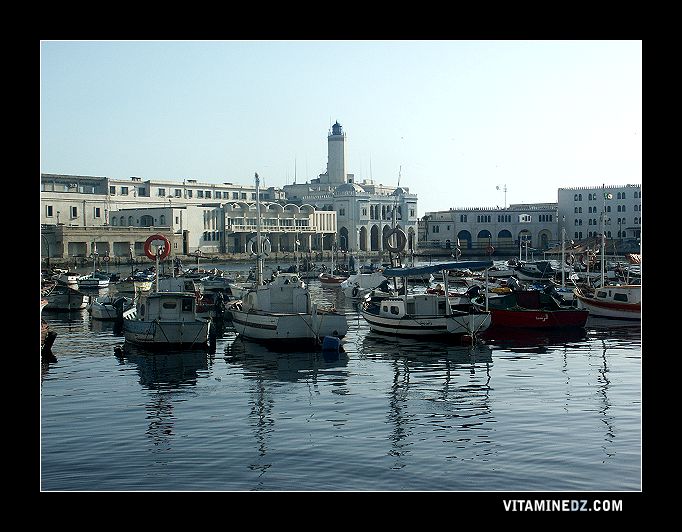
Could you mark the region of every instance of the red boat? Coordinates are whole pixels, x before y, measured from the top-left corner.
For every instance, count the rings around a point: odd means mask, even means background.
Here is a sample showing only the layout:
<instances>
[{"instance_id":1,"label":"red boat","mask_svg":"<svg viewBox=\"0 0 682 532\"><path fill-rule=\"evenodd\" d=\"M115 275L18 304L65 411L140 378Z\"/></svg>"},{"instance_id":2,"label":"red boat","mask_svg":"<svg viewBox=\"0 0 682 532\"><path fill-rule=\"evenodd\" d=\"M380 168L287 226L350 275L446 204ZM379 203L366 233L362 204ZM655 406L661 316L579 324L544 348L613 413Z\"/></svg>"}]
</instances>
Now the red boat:
<instances>
[{"instance_id":1,"label":"red boat","mask_svg":"<svg viewBox=\"0 0 682 532\"><path fill-rule=\"evenodd\" d=\"M488 298L488 309L491 313L491 326L540 329L577 328L584 327L589 314L588 310L564 306L550 294L537 290L523 290ZM480 296L474 301L477 306L485 309L485 296Z\"/></svg>"},{"instance_id":2,"label":"red boat","mask_svg":"<svg viewBox=\"0 0 682 532\"><path fill-rule=\"evenodd\" d=\"M348 278L348 276L338 275L334 275L327 273L321 273L318 277L321 283L327 285L339 286L341 283Z\"/></svg>"}]
</instances>

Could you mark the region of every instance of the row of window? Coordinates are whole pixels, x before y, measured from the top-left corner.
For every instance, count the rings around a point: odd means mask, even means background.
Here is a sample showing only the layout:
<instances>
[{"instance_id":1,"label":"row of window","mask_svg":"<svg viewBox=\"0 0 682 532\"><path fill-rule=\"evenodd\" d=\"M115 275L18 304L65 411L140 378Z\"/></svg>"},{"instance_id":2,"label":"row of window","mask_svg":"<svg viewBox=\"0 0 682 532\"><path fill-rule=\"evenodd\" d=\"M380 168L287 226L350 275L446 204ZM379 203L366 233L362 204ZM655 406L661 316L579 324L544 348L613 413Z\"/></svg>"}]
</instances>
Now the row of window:
<instances>
[{"instance_id":1,"label":"row of window","mask_svg":"<svg viewBox=\"0 0 682 532\"><path fill-rule=\"evenodd\" d=\"M596 201L597 199L602 197L601 193L588 193L588 201ZM616 195L616 199L626 199L627 197L626 192L618 192ZM641 191L633 191L633 198L637 199L642 197ZM578 193L574 195L574 201L582 201L582 193ZM612 194L608 193L604 193L605 199L612 199Z\"/></svg>"},{"instance_id":2,"label":"row of window","mask_svg":"<svg viewBox=\"0 0 682 532\"><path fill-rule=\"evenodd\" d=\"M588 213L595 213L600 212L596 206L595 207L589 206L588 209ZM617 212L626 212L626 205L617 205ZM634 204L634 211L638 212L641 211L641 204ZM574 207L574 213L582 213L582 207ZM611 207L609 204L606 208L606 212L611 212Z\"/></svg>"},{"instance_id":3,"label":"row of window","mask_svg":"<svg viewBox=\"0 0 682 532\"><path fill-rule=\"evenodd\" d=\"M74 219L78 217L78 207L72 205L69 209L69 215L70 219ZM46 205L46 217L54 217L55 213L54 209L52 205ZM94 218L101 218L102 213L100 207L93 207L93 214ZM60 211L56 211L56 216L59 222Z\"/></svg>"},{"instance_id":4,"label":"row of window","mask_svg":"<svg viewBox=\"0 0 682 532\"><path fill-rule=\"evenodd\" d=\"M617 224L622 225L627 224L625 216L622 218L618 218L616 222ZM642 217L635 217L633 220L633 224L637 225L641 225L642 221ZM588 225L598 225L598 219L588 219ZM583 225L583 219L574 219L574 225L579 226Z\"/></svg>"},{"instance_id":5,"label":"row of window","mask_svg":"<svg viewBox=\"0 0 682 532\"><path fill-rule=\"evenodd\" d=\"M249 199L256 200L256 192L249 193L245 192L227 192L219 191L186 189L186 198L193 198L196 191L196 198L205 199L223 199L244 200ZM157 188L157 195L160 197L170 197L183 198L183 189L175 188L176 189ZM132 187L133 191L137 190L137 196L147 196L146 187ZM120 186L119 195L129 195L131 191L129 186ZM109 191L110 195L117 195L116 186L110 186ZM261 199L266 199L266 195L261 193Z\"/></svg>"}]
</instances>

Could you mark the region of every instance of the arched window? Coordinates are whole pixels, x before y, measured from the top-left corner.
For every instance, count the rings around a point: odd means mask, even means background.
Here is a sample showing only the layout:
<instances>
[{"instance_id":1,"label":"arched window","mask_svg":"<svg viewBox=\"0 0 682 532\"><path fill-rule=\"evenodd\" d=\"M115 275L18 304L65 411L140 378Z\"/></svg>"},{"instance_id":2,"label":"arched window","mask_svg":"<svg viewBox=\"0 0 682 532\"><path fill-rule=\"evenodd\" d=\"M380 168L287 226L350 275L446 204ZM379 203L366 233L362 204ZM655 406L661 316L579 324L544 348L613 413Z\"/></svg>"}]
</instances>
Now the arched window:
<instances>
[{"instance_id":1,"label":"arched window","mask_svg":"<svg viewBox=\"0 0 682 532\"><path fill-rule=\"evenodd\" d=\"M129 216L128 219L128 226L132 226L133 224L133 216Z\"/></svg>"}]
</instances>

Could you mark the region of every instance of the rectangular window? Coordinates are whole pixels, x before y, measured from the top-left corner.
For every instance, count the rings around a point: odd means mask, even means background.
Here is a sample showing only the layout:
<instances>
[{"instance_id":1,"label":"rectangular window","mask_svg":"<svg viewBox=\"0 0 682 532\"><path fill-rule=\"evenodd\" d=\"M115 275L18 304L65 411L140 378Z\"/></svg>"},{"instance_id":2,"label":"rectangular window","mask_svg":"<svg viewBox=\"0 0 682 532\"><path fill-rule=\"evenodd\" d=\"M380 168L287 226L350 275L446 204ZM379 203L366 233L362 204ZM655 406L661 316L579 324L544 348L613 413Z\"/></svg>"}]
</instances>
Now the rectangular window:
<instances>
[{"instance_id":1,"label":"rectangular window","mask_svg":"<svg viewBox=\"0 0 682 532\"><path fill-rule=\"evenodd\" d=\"M78 214L78 208L76 207L70 207L70 215L72 219L77 218Z\"/></svg>"},{"instance_id":2,"label":"rectangular window","mask_svg":"<svg viewBox=\"0 0 682 532\"><path fill-rule=\"evenodd\" d=\"M211 191L205 191L205 197L210 199L212 196Z\"/></svg>"},{"instance_id":3,"label":"rectangular window","mask_svg":"<svg viewBox=\"0 0 682 532\"><path fill-rule=\"evenodd\" d=\"M121 195L127 195L129 194L127 186L122 186L121 189Z\"/></svg>"},{"instance_id":4,"label":"rectangular window","mask_svg":"<svg viewBox=\"0 0 682 532\"><path fill-rule=\"evenodd\" d=\"M174 192L175 197L182 197L182 190L180 189L175 189Z\"/></svg>"},{"instance_id":5,"label":"rectangular window","mask_svg":"<svg viewBox=\"0 0 682 532\"><path fill-rule=\"evenodd\" d=\"M221 199L222 197L222 193L220 191L216 191L215 194L215 198L217 199Z\"/></svg>"},{"instance_id":6,"label":"rectangular window","mask_svg":"<svg viewBox=\"0 0 682 532\"><path fill-rule=\"evenodd\" d=\"M109 188L109 192L111 195L115 195L116 193L116 187L114 186L110 186Z\"/></svg>"},{"instance_id":7,"label":"rectangular window","mask_svg":"<svg viewBox=\"0 0 682 532\"><path fill-rule=\"evenodd\" d=\"M237 192L232 192L232 199L239 199L239 193Z\"/></svg>"},{"instance_id":8,"label":"rectangular window","mask_svg":"<svg viewBox=\"0 0 682 532\"><path fill-rule=\"evenodd\" d=\"M100 218L101 216L101 211L100 207L94 207L94 211L93 213L95 218Z\"/></svg>"},{"instance_id":9,"label":"rectangular window","mask_svg":"<svg viewBox=\"0 0 682 532\"><path fill-rule=\"evenodd\" d=\"M204 196L204 191L202 190L198 190L197 193L197 198L203 198Z\"/></svg>"},{"instance_id":10,"label":"rectangular window","mask_svg":"<svg viewBox=\"0 0 682 532\"><path fill-rule=\"evenodd\" d=\"M49 205L47 205L46 208L46 216L48 217L52 217L53 215L53 206Z\"/></svg>"},{"instance_id":11,"label":"rectangular window","mask_svg":"<svg viewBox=\"0 0 682 532\"><path fill-rule=\"evenodd\" d=\"M139 191L138 195L141 196L146 196L146 189L147 188L141 187L138 189Z\"/></svg>"},{"instance_id":12,"label":"rectangular window","mask_svg":"<svg viewBox=\"0 0 682 532\"><path fill-rule=\"evenodd\" d=\"M187 190L187 196L188 198L192 198L193 196L193 190Z\"/></svg>"},{"instance_id":13,"label":"rectangular window","mask_svg":"<svg viewBox=\"0 0 682 532\"><path fill-rule=\"evenodd\" d=\"M158 196L163 197L165 197L166 193L166 192L165 188L159 188L158 191Z\"/></svg>"},{"instance_id":14,"label":"rectangular window","mask_svg":"<svg viewBox=\"0 0 682 532\"><path fill-rule=\"evenodd\" d=\"M340 208L339 211L339 215L341 216L345 216L345 208Z\"/></svg>"}]
</instances>

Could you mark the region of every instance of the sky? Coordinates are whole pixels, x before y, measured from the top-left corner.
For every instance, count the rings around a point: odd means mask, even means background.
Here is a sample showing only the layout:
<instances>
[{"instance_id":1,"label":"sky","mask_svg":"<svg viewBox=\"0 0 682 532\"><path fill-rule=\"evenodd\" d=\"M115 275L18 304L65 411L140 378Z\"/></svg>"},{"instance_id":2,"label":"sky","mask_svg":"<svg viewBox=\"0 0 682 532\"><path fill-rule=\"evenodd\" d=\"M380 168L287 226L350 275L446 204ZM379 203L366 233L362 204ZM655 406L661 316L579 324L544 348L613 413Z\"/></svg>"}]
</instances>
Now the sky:
<instances>
[{"instance_id":1,"label":"sky","mask_svg":"<svg viewBox=\"0 0 682 532\"><path fill-rule=\"evenodd\" d=\"M40 41L40 129L41 173L172 180L195 179L199 182L253 184L257 172L264 187L308 182L327 170L327 136L337 120L346 135L346 171L359 183L366 179L386 185L399 185L418 195L418 215L453 208L502 206L517 203L557 202L558 188L642 183L642 41L633 40L479 40L404 40L110 41Z\"/></svg>"}]
</instances>

